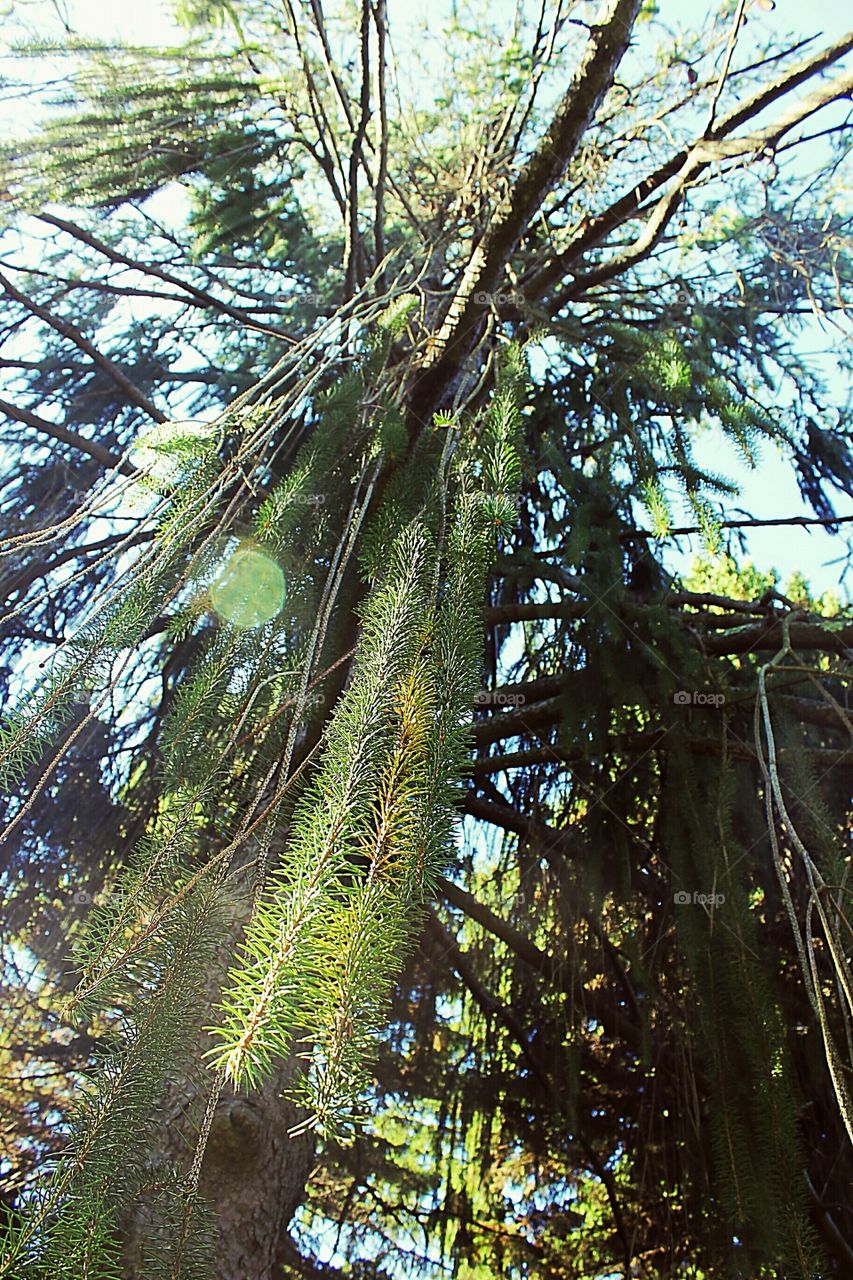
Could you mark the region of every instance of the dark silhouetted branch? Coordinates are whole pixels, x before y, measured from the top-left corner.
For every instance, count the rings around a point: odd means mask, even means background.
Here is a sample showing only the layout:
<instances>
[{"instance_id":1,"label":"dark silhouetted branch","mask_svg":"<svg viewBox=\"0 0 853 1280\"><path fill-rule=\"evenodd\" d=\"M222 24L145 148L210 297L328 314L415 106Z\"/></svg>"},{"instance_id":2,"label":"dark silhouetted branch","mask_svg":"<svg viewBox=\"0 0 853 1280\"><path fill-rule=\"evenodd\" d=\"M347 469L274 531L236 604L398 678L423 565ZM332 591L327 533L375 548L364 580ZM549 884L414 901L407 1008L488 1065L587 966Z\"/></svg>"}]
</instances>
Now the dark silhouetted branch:
<instances>
[{"instance_id":1,"label":"dark silhouetted branch","mask_svg":"<svg viewBox=\"0 0 853 1280\"><path fill-rule=\"evenodd\" d=\"M61 426L39 416L30 411L0 399L0 411L7 416L80 451L85 453L109 468L116 469L122 474L133 477L138 474L137 469L107 448L82 436L78 433Z\"/></svg>"}]
</instances>

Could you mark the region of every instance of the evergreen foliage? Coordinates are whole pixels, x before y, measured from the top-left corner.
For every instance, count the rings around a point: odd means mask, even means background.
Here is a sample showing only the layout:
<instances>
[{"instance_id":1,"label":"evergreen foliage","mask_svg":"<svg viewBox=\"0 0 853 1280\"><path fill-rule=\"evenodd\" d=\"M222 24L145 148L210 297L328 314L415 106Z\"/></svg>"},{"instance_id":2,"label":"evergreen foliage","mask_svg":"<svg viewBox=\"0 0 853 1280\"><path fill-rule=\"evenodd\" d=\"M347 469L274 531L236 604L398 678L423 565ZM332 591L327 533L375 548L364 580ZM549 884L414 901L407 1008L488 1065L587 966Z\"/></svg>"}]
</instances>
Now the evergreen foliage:
<instances>
[{"instance_id":1,"label":"evergreen foliage","mask_svg":"<svg viewBox=\"0 0 853 1280\"><path fill-rule=\"evenodd\" d=\"M731 456L747 471L778 450L819 519L838 534L837 495L851 496L850 436L818 369L791 347L805 303L820 320L845 315L849 250L829 159L822 184L768 172L792 131L847 95L842 43L821 54L769 36L742 53L741 5L697 33L660 34L654 6L612 0L593 25L521 6L509 40L498 16L452 9L445 58L429 79L393 67L384 4L279 10L247 0L184 5L187 42L155 53L82 41L24 43L20 58L68 57L72 73L25 148L4 147L14 237L36 222L52 240L0 273L11 316L1 333L13 473L2 483L4 707L0 744L8 912L5 986L16 1006L3 1066L26 1094L26 1066L56 1059L55 1084L32 1087L43 1120L10 1121L3 1277L181 1280L222 1274L487 1277L840 1276L853 1254L850 1130L849 607L743 560ZM222 1116L271 1095L297 1149L322 1155L309 1183L255 1206L268 1237L249 1264L227 1252L242 1228L211 1208ZM233 1127L224 1149L251 1189L259 1140ZM151 212L178 182L184 201L172 224ZM301 1207L285 1243L271 1201ZM690 536L703 553L691 576L675 556ZM830 124L828 146L840 166L846 134Z\"/></svg>"}]
</instances>

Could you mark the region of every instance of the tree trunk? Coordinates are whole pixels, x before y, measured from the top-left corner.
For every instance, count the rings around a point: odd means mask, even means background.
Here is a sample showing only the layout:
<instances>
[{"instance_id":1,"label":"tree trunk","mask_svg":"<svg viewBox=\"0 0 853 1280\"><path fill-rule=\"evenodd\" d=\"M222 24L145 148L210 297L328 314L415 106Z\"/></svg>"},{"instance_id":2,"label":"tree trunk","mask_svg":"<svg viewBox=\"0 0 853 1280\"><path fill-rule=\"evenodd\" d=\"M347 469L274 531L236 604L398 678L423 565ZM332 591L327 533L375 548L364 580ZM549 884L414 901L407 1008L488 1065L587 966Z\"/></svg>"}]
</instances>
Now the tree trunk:
<instances>
[{"instance_id":1,"label":"tree trunk","mask_svg":"<svg viewBox=\"0 0 853 1280\"><path fill-rule=\"evenodd\" d=\"M206 1280L279 1280L287 1245L286 1229L304 1195L306 1183L314 1164L314 1140L311 1131L292 1138L288 1131L305 1119L306 1113L281 1095L291 1087L299 1071L299 1060L292 1054L262 1086L248 1095L225 1086L215 1109L200 1173L199 1191L211 1215L213 1230L213 1259L204 1273ZM157 1113L160 1120L149 1163L152 1187L162 1185L161 1171L169 1165L187 1171L196 1149L198 1133L214 1075L198 1065L211 1042L206 1031L200 1033L190 1073L167 1082ZM164 1221L159 1211L162 1200L154 1190L139 1196L121 1224L125 1280L151 1280L152 1258L165 1256L176 1262L181 1228ZM226 933L207 985L210 1000L200 1023L209 1026L213 1021L223 979L233 958L242 923L248 916L248 901L239 902L233 929ZM184 1271L176 1268L175 1280L183 1278Z\"/></svg>"},{"instance_id":2,"label":"tree trunk","mask_svg":"<svg viewBox=\"0 0 853 1280\"><path fill-rule=\"evenodd\" d=\"M200 1189L216 1214L215 1280L273 1280L280 1275L286 1229L304 1195L305 1185L314 1163L314 1142L308 1133L292 1139L287 1131L302 1118L296 1107L279 1096L295 1074L296 1063L291 1058L264 1088L249 1098L237 1096L230 1090L224 1093L217 1109L202 1170Z\"/></svg>"}]
</instances>

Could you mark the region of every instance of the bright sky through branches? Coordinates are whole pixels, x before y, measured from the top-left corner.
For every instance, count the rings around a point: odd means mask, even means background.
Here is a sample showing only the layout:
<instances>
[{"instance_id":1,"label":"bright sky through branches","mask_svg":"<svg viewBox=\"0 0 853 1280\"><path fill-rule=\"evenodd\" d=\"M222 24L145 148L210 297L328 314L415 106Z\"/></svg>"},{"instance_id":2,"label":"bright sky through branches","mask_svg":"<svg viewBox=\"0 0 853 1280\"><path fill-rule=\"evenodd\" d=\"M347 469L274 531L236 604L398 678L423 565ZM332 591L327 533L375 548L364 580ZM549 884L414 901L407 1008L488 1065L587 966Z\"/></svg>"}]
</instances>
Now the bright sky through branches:
<instances>
[{"instance_id":1,"label":"bright sky through branches","mask_svg":"<svg viewBox=\"0 0 853 1280\"><path fill-rule=\"evenodd\" d=\"M183 42L187 32L174 20L174 4L167 0L139 0L133 4L110 4L102 0L12 0L8 38L13 40L26 36L62 40L68 33L158 47ZM711 430L697 444L698 461L740 482L743 491L735 504L757 519L813 514L800 497L791 461L765 444L757 471L749 472L719 432ZM778 568L784 575L795 569L805 574L816 593L835 588L843 565L831 563L846 553L842 540L817 527L807 531L799 528L773 528L750 532L748 550L759 569ZM823 0L807 7L795 0L777 0L773 11L752 18L802 37L818 36L825 42L839 37L849 26L849 5L840 0ZM849 397L849 380L841 363L845 344L838 329L812 321L804 325L798 345L805 354L823 349L834 353L821 362L833 403L843 412ZM412 0L389 0L389 17L398 52L422 29L439 39L441 23L455 10L461 16L464 6L445 0L427 11ZM702 24L713 7L705 0L678 0L677 6L665 1L659 7L664 18L681 29ZM31 99L0 100L0 126L17 132L32 122ZM181 217L183 202L178 187L159 194L158 214L170 221ZM796 163L805 169L818 169L822 161L822 143L816 143ZM840 495L832 495L838 515L853 516L853 503ZM684 557L672 563L677 570L687 568L700 540L692 539ZM0 73L20 75L20 64L0 57ZM51 78L48 60L43 58L35 80ZM490 11L496 21L505 5L499 0ZM580 5L576 12L594 11L595 5ZM845 584L848 595L853 587L849 579Z\"/></svg>"}]
</instances>

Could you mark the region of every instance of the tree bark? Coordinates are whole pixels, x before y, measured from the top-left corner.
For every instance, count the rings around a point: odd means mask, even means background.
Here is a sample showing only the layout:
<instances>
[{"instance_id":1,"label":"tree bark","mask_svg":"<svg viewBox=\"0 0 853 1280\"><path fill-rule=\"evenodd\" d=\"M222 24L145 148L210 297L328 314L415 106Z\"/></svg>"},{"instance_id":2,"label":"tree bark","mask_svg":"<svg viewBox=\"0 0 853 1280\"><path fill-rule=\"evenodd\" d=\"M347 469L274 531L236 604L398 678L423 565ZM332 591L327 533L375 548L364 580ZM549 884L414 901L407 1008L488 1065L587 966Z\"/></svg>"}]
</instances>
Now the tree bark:
<instances>
[{"instance_id":1,"label":"tree bark","mask_svg":"<svg viewBox=\"0 0 853 1280\"><path fill-rule=\"evenodd\" d=\"M224 1093L217 1108L202 1169L200 1189L216 1214L216 1247L214 1277L218 1280L277 1280L285 1254L287 1228L305 1193L305 1186L314 1163L314 1143L309 1133L293 1138L287 1131L303 1118L297 1107L280 1096L296 1074L297 1063L290 1057L263 1089L248 1097L235 1095L231 1089Z\"/></svg>"},{"instance_id":2,"label":"tree bark","mask_svg":"<svg viewBox=\"0 0 853 1280\"><path fill-rule=\"evenodd\" d=\"M283 1261L289 1254L287 1228L305 1193L305 1186L315 1162L313 1134L309 1131L292 1138L289 1131L306 1118L306 1113L282 1094L291 1088L299 1073L299 1061L295 1054L282 1061L270 1079L250 1094L225 1086L216 1104L197 1186L211 1219L213 1260L206 1280L280 1280ZM170 1262L178 1263L180 1229L159 1219L156 1189L167 1166L189 1170L196 1149L198 1132L214 1080L213 1072L198 1066L210 1042L207 1031L201 1031L191 1060L196 1068L169 1081L156 1111L160 1120L151 1155L151 1191L138 1197L122 1222L124 1280L150 1280L152 1257L166 1255ZM240 903L239 916L221 944L208 982L209 1002L199 1022L207 1027L216 1020L215 1007L248 914L248 902ZM185 1273L176 1266L175 1280Z\"/></svg>"}]
</instances>

